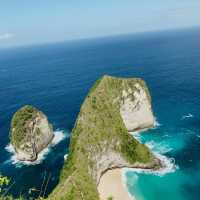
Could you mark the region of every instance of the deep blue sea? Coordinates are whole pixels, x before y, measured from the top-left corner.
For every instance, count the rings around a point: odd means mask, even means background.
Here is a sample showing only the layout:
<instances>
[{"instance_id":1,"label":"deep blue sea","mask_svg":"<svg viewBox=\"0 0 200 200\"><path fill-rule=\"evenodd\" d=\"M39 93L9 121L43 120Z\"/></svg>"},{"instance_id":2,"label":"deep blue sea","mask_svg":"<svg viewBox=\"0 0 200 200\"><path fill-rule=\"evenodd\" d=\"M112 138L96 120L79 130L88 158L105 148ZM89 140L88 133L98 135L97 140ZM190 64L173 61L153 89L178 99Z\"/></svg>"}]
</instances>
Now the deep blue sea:
<instances>
[{"instance_id":1,"label":"deep blue sea","mask_svg":"<svg viewBox=\"0 0 200 200\"><path fill-rule=\"evenodd\" d=\"M64 155L68 152L69 137L81 105L89 89L97 78L105 74L123 77L141 77L147 82L152 96L154 113L159 126L142 134L139 139L150 147L155 152L163 155L174 163L175 169L162 174L145 173L129 171L125 173L127 186L130 193L134 195L137 200L200 200L200 195L200 29L192 29L188 30L170 31L152 33L147 33L69 42L28 47L0 49L0 173L11 177L13 185L8 192L16 196L28 194L28 189L33 187L40 190L45 175L50 177L46 195L54 188L58 181L59 173L64 161ZM56 141L42 156L39 163L33 165L16 162L9 145L9 130L11 118L15 111L25 104L31 104L42 110L46 114L53 125L56 133Z\"/></svg>"}]
</instances>

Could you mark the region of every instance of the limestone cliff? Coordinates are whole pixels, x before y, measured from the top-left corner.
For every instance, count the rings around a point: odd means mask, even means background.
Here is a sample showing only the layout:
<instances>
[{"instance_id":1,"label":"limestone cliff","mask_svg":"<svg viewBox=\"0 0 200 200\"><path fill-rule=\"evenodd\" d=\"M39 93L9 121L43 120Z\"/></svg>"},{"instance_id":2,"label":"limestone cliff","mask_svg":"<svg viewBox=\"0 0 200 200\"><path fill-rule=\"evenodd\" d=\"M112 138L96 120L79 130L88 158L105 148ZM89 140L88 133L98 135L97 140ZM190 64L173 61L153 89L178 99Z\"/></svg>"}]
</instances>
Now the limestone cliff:
<instances>
[{"instance_id":1,"label":"limestone cliff","mask_svg":"<svg viewBox=\"0 0 200 200\"><path fill-rule=\"evenodd\" d=\"M152 127L154 122L151 106L151 99L147 88L144 82L140 79L131 78L129 79L117 78L109 76L104 76L96 82L91 89L82 106L71 136L70 151L61 173L61 180L57 187L49 197L49 199L82 200L99 200L99 196L97 188L101 175L108 169L126 167L155 168L159 167L160 163L149 150L145 145L141 144L128 133L128 130L133 130Z\"/></svg>"},{"instance_id":2,"label":"limestone cliff","mask_svg":"<svg viewBox=\"0 0 200 200\"><path fill-rule=\"evenodd\" d=\"M151 127L154 125L154 117L152 111L150 99L150 97L147 90L143 89L146 88L143 83L143 85L136 83L133 88L129 87L122 91L122 99L123 99L120 103L120 113L124 122L125 125L128 131L133 131L139 129L143 129Z\"/></svg>"},{"instance_id":3,"label":"limestone cliff","mask_svg":"<svg viewBox=\"0 0 200 200\"><path fill-rule=\"evenodd\" d=\"M52 140L54 136L52 126L48 121L47 117L40 111L33 107L28 105L23 107L17 111L14 115L12 119L11 126L10 134L11 142L14 147L17 157L19 160L28 161L34 161L36 160L38 155L42 150L48 146L48 145Z\"/></svg>"}]
</instances>

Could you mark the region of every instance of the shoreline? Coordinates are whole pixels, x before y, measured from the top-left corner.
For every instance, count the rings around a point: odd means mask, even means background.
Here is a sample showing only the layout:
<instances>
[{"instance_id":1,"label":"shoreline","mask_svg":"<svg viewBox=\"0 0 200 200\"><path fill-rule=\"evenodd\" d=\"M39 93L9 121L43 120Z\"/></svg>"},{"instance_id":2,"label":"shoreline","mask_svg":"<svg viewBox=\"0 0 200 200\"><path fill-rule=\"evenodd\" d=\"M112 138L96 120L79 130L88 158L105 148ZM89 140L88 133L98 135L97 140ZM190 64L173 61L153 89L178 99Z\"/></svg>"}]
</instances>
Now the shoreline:
<instances>
[{"instance_id":1,"label":"shoreline","mask_svg":"<svg viewBox=\"0 0 200 200\"><path fill-rule=\"evenodd\" d=\"M97 189L98 189L100 200L132 200L136 200L135 196L132 196L129 192L126 184L124 175L122 170L127 167L123 167L125 168L119 168L111 169L105 172L101 177L99 181ZM130 130L129 133L131 134L134 138L135 134L139 134L149 129L150 128L146 128L142 129L139 129L131 132ZM154 123L154 125L156 121L155 119ZM110 199L109 198L109 197L113 197ZM155 125L151 127L155 127Z\"/></svg>"},{"instance_id":2,"label":"shoreline","mask_svg":"<svg viewBox=\"0 0 200 200\"><path fill-rule=\"evenodd\" d=\"M101 177L97 188L99 193L100 199L101 200L136 200L135 196L133 196L129 193L128 188L126 184L126 178L124 174L126 172L122 171L127 169L130 170L134 170L134 172L147 173L153 173L161 175L161 176L167 173L172 172L177 169L177 167L174 162L161 154L155 153L155 157L160 161L161 165L162 166L158 169L147 168L140 166L141 167L127 168L128 167L117 168L111 169L105 172Z\"/></svg>"},{"instance_id":3,"label":"shoreline","mask_svg":"<svg viewBox=\"0 0 200 200\"><path fill-rule=\"evenodd\" d=\"M112 169L103 174L101 178L98 186L98 190L100 197L101 200L108 200L110 196L111 198L112 196L113 200L136 200L134 196L133 198L129 193L125 183L123 179L123 169Z\"/></svg>"},{"instance_id":4,"label":"shoreline","mask_svg":"<svg viewBox=\"0 0 200 200\"><path fill-rule=\"evenodd\" d=\"M129 193L125 180L125 178L122 170L127 167L123 167L125 168L119 168L111 169L105 172L101 177L99 181L97 189L98 189L100 200L109 200L109 198L109 197L113 197L110 200L136 200L136 198ZM140 129L133 131L129 131L130 134L134 137L135 135L145 131L149 129L150 128L143 128L145 129ZM154 117L154 124L152 127L152 128L156 127L156 120ZM144 167L143 171L145 169Z\"/></svg>"}]
</instances>

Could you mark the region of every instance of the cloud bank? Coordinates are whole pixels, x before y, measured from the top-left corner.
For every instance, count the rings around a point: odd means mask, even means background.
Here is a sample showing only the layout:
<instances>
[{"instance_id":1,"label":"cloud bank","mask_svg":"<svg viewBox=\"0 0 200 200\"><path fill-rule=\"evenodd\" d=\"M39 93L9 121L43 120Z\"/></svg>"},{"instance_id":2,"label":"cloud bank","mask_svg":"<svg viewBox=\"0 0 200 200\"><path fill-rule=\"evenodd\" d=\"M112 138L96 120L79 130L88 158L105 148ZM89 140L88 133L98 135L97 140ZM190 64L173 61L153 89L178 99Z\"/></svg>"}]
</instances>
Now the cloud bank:
<instances>
[{"instance_id":1,"label":"cloud bank","mask_svg":"<svg viewBox=\"0 0 200 200\"><path fill-rule=\"evenodd\" d=\"M0 34L0 40L4 40L12 38L15 36L13 33L2 33L4 34Z\"/></svg>"}]
</instances>

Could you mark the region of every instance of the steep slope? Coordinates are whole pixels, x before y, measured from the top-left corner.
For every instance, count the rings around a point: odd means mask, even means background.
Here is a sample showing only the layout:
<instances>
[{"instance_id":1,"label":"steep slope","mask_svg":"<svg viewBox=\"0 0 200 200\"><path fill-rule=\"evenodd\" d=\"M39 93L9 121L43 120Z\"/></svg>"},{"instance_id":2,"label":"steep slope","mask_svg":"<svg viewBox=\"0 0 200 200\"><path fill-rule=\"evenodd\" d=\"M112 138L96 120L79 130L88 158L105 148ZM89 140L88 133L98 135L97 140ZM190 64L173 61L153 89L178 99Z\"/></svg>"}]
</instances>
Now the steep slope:
<instances>
[{"instance_id":1,"label":"steep slope","mask_svg":"<svg viewBox=\"0 0 200 200\"><path fill-rule=\"evenodd\" d=\"M135 140L128 132L128 130L134 130L142 128L147 128L153 126L153 115L151 109L151 99L147 88L144 82L140 79L125 79L108 76L104 76L96 82L91 89L82 106L71 136L70 150L68 158L64 165L61 175L60 182L48 199L82 200L99 200L97 188L101 175L106 171L113 168L130 167L153 168L159 167L160 163L152 154L147 147Z\"/></svg>"},{"instance_id":2,"label":"steep slope","mask_svg":"<svg viewBox=\"0 0 200 200\"><path fill-rule=\"evenodd\" d=\"M46 148L53 138L54 137L52 125L50 124L49 123L47 117L40 111L32 106L28 105L27 105L18 110L14 115L12 119L11 125L10 136L11 142L14 147L17 157L20 160L33 161L37 159L37 155L45 148Z\"/></svg>"}]
</instances>

